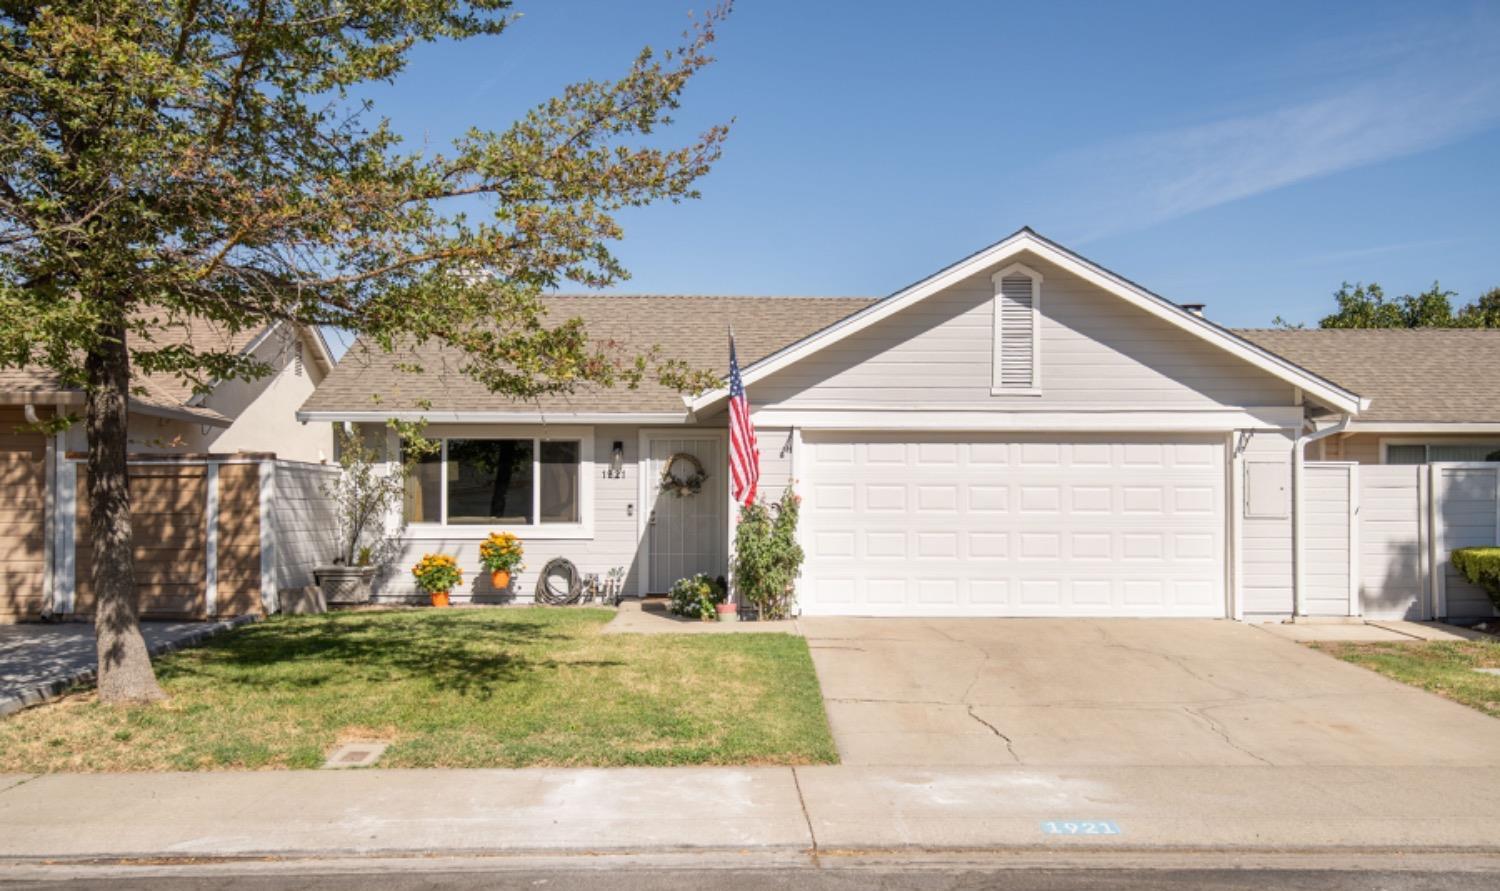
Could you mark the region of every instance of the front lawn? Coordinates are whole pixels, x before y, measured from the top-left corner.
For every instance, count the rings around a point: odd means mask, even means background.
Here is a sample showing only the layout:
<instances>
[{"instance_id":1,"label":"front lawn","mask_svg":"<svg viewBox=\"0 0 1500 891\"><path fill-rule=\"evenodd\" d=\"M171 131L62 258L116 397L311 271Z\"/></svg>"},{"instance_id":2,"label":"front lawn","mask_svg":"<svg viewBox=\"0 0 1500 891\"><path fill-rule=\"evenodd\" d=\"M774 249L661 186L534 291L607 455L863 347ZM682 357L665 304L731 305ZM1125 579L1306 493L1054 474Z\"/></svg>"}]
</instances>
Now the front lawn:
<instances>
[{"instance_id":1,"label":"front lawn","mask_svg":"<svg viewBox=\"0 0 1500 891\"><path fill-rule=\"evenodd\" d=\"M88 692L0 720L0 772L318 768L335 743L359 740L391 740L381 767L475 767L831 763L836 757L809 652L802 638L778 634L641 636L599 634L611 610L538 608L365 612L271 619L157 660L159 678L172 699L164 706L113 708L99 705Z\"/></svg>"},{"instance_id":2,"label":"front lawn","mask_svg":"<svg viewBox=\"0 0 1500 891\"><path fill-rule=\"evenodd\" d=\"M1471 707L1492 716L1500 717L1500 676L1478 672L1475 668L1500 668L1500 643L1483 641L1397 642L1363 643L1319 642L1311 646L1334 656Z\"/></svg>"}]
</instances>

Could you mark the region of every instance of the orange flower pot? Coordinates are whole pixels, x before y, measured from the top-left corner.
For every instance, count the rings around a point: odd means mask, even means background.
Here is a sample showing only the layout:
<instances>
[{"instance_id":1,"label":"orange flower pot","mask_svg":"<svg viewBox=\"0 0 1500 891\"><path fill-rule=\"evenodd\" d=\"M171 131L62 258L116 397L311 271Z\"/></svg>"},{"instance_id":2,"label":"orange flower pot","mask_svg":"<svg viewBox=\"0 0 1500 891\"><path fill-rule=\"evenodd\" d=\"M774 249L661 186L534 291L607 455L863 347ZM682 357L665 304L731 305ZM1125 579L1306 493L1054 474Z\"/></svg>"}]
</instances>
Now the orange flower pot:
<instances>
[{"instance_id":1,"label":"orange flower pot","mask_svg":"<svg viewBox=\"0 0 1500 891\"><path fill-rule=\"evenodd\" d=\"M450 597L449 592L444 592L432 592L430 595L432 607L450 607Z\"/></svg>"},{"instance_id":2,"label":"orange flower pot","mask_svg":"<svg viewBox=\"0 0 1500 891\"><path fill-rule=\"evenodd\" d=\"M491 572L491 582L494 589L499 590L508 590L511 579L511 573L507 570L496 570Z\"/></svg>"}]
</instances>

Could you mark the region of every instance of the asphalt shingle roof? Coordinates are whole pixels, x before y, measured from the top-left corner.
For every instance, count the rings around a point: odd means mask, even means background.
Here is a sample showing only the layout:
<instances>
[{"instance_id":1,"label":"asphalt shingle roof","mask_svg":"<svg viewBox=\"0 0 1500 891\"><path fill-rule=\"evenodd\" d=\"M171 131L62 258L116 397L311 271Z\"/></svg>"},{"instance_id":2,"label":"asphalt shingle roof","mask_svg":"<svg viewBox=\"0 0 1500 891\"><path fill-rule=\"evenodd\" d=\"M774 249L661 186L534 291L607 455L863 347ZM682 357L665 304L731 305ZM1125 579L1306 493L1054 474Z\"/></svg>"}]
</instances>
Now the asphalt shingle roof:
<instances>
[{"instance_id":1,"label":"asphalt shingle roof","mask_svg":"<svg viewBox=\"0 0 1500 891\"><path fill-rule=\"evenodd\" d=\"M192 318L159 327L152 335L152 346L156 348L186 344L205 350L240 352L265 331L264 326L231 333L226 328L204 319ZM143 406L169 409L201 417L207 420L230 420L221 413L202 406L190 406L186 403L193 397L192 386L171 374L134 374L131 385L138 391L131 394L132 402ZM0 392L50 394L70 391L54 371L38 367L0 370Z\"/></svg>"},{"instance_id":2,"label":"asphalt shingle roof","mask_svg":"<svg viewBox=\"0 0 1500 891\"><path fill-rule=\"evenodd\" d=\"M1235 333L1317 375L1373 401L1360 420L1415 422L1500 422L1500 331L1465 329L1235 329ZM641 295L550 295L542 299L549 319L581 318L596 341L613 341L624 356L659 346L664 357L680 359L694 367L722 373L728 365L726 328L734 326L742 368L790 345L871 304L875 297L743 297ZM681 394L650 381L636 390L586 388L525 403L493 394L463 372L460 353L434 344L387 354L359 339L302 407L306 411L430 411L674 412L682 409ZM410 363L422 365L421 374L400 366Z\"/></svg>"},{"instance_id":3,"label":"asphalt shingle roof","mask_svg":"<svg viewBox=\"0 0 1500 891\"><path fill-rule=\"evenodd\" d=\"M695 368L725 373L728 361L727 330L732 324L742 368L871 304L873 297L740 297L724 296L550 295L542 298L548 321L582 318L591 337L598 343L612 342L622 356L631 357L659 345L661 357L681 360ZM463 359L456 350L435 344L387 353L358 339L303 407L304 411L430 411L682 412L682 394L649 380L634 390L585 388L526 402L495 395L462 371ZM421 374L400 366L419 363Z\"/></svg>"},{"instance_id":4,"label":"asphalt shingle roof","mask_svg":"<svg viewBox=\"0 0 1500 891\"><path fill-rule=\"evenodd\" d=\"M1470 329L1243 329L1236 333L1312 372L1373 401L1369 409L1358 416L1360 421L1457 423L1462 422L1500 422L1500 330Z\"/></svg>"}]
</instances>

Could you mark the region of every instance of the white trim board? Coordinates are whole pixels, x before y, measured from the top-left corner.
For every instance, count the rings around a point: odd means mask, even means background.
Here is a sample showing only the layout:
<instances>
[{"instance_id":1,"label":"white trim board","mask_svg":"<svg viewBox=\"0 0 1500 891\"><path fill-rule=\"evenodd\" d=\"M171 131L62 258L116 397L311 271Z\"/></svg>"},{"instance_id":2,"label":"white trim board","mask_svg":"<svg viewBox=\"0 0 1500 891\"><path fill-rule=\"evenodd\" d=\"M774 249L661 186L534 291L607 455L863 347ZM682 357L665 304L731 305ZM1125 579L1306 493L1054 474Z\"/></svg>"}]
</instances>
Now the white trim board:
<instances>
[{"instance_id":1,"label":"white trim board","mask_svg":"<svg viewBox=\"0 0 1500 891\"><path fill-rule=\"evenodd\" d=\"M1465 422L1447 423L1425 422L1371 422L1352 420L1347 427L1348 433L1382 433L1439 436L1445 435L1486 434L1500 434L1500 422Z\"/></svg>"},{"instance_id":2,"label":"white trim board","mask_svg":"<svg viewBox=\"0 0 1500 891\"><path fill-rule=\"evenodd\" d=\"M846 338L980 272L1028 251L1186 332L1196 336L1297 387L1337 410L1355 414L1368 406L1369 400L1318 376L1045 239L1027 228L859 311L834 324L755 363L741 372L746 386ZM697 413L727 398L726 386L695 397L683 397L688 410Z\"/></svg>"},{"instance_id":3,"label":"white trim board","mask_svg":"<svg viewBox=\"0 0 1500 891\"><path fill-rule=\"evenodd\" d=\"M759 427L797 427L809 430L871 430L1121 432L1219 432L1247 429L1284 429L1300 425L1300 409L1293 408L1188 412L1056 411L1013 412L998 410L843 410L813 407L797 409L764 409L752 412L752 422Z\"/></svg>"}]
</instances>

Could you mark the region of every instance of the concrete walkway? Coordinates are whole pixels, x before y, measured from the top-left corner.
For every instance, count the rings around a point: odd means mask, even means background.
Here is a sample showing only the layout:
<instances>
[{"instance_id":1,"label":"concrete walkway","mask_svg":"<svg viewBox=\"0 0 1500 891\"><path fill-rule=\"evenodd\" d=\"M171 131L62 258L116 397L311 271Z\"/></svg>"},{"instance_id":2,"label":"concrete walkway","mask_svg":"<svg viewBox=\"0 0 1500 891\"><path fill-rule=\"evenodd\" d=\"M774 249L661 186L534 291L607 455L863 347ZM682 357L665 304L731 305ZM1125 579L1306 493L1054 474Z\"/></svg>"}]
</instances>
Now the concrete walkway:
<instances>
[{"instance_id":1,"label":"concrete walkway","mask_svg":"<svg viewBox=\"0 0 1500 891\"><path fill-rule=\"evenodd\" d=\"M717 850L739 855L782 851L987 850L1185 851L1499 850L1500 767L1455 772L1444 768L1099 767L1056 770L1016 767L956 769L877 767L421 771L387 770L135 775L65 775L0 778L0 863L138 858L271 857L646 852ZM1096 821L1097 834L1058 834L1083 821Z\"/></svg>"},{"instance_id":2,"label":"concrete walkway","mask_svg":"<svg viewBox=\"0 0 1500 891\"><path fill-rule=\"evenodd\" d=\"M0 626L0 717L59 696L73 685L93 680L97 663L93 626L86 623L64 623L54 624L27 623ZM142 631L153 655L192 644L251 619L243 618L214 622L141 622Z\"/></svg>"},{"instance_id":3,"label":"concrete walkway","mask_svg":"<svg viewBox=\"0 0 1500 891\"><path fill-rule=\"evenodd\" d=\"M799 621L815 662L834 736L844 764L861 766L964 767L1019 765L1035 767L1304 766L1479 769L1495 765L1500 754L1500 721L1244 623L1217 620L971 619L953 620L805 618Z\"/></svg>"},{"instance_id":4,"label":"concrete walkway","mask_svg":"<svg viewBox=\"0 0 1500 891\"><path fill-rule=\"evenodd\" d=\"M668 611L666 599L654 598L644 600L629 598L621 601L615 618L602 629L604 634L706 634L745 633L777 633L800 634L796 620L738 622L704 621L677 616Z\"/></svg>"},{"instance_id":5,"label":"concrete walkway","mask_svg":"<svg viewBox=\"0 0 1500 891\"><path fill-rule=\"evenodd\" d=\"M1268 633L1291 640L1302 642L1417 642L1495 641L1494 636L1464 628L1433 621L1368 620L1360 622L1328 622L1264 623L1251 626Z\"/></svg>"}]
</instances>

